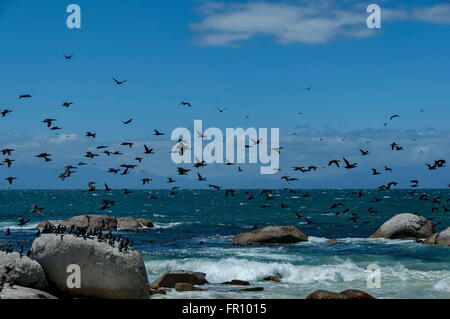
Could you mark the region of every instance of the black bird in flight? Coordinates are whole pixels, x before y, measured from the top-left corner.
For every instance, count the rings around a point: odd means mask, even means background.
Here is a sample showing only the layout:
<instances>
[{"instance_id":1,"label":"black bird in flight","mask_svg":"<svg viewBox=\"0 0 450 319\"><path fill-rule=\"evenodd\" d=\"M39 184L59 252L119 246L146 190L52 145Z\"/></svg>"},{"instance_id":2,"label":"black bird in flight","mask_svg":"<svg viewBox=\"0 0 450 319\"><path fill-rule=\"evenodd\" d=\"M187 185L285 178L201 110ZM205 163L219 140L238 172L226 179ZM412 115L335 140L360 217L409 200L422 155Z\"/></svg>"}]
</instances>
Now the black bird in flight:
<instances>
[{"instance_id":1,"label":"black bird in flight","mask_svg":"<svg viewBox=\"0 0 450 319\"><path fill-rule=\"evenodd\" d=\"M181 167L178 167L177 170L179 175L187 175L190 170L191 169L185 169Z\"/></svg>"},{"instance_id":2,"label":"black bird in flight","mask_svg":"<svg viewBox=\"0 0 450 319\"><path fill-rule=\"evenodd\" d=\"M19 222L19 226L23 226L30 222L31 221L30 219L26 220L24 218L20 217L21 218L17 218L18 222Z\"/></svg>"},{"instance_id":3,"label":"black bird in flight","mask_svg":"<svg viewBox=\"0 0 450 319\"><path fill-rule=\"evenodd\" d=\"M134 119L130 119L126 121L121 122L126 125L131 123L133 120Z\"/></svg>"},{"instance_id":4,"label":"black bird in flight","mask_svg":"<svg viewBox=\"0 0 450 319\"><path fill-rule=\"evenodd\" d=\"M7 110L3 110L0 114L3 116L1 117L4 117L8 114L14 111L10 110L11 109L5 109Z\"/></svg>"},{"instance_id":5,"label":"black bird in flight","mask_svg":"<svg viewBox=\"0 0 450 319\"><path fill-rule=\"evenodd\" d=\"M29 98L33 97L29 94L22 94L24 95L19 95L19 99Z\"/></svg>"},{"instance_id":6,"label":"black bird in flight","mask_svg":"<svg viewBox=\"0 0 450 319\"><path fill-rule=\"evenodd\" d=\"M161 136L166 134L164 133L162 133L155 129L154 130L154 135L157 136Z\"/></svg>"},{"instance_id":7,"label":"black bird in flight","mask_svg":"<svg viewBox=\"0 0 450 319\"><path fill-rule=\"evenodd\" d=\"M74 103L72 102L63 102L61 106L68 108L69 107Z\"/></svg>"},{"instance_id":8,"label":"black bird in flight","mask_svg":"<svg viewBox=\"0 0 450 319\"><path fill-rule=\"evenodd\" d=\"M339 167L340 160L331 160L330 162L329 160L328 166L330 166L334 164L335 165L337 166L335 167Z\"/></svg>"},{"instance_id":9,"label":"black bird in flight","mask_svg":"<svg viewBox=\"0 0 450 319\"><path fill-rule=\"evenodd\" d=\"M216 108L219 112L220 113L226 112L225 111L229 108L227 107L222 109L217 107Z\"/></svg>"},{"instance_id":10,"label":"black bird in flight","mask_svg":"<svg viewBox=\"0 0 450 319\"><path fill-rule=\"evenodd\" d=\"M126 82L128 81L126 80L120 81L116 79L114 77L112 78L117 85L121 85L125 83Z\"/></svg>"},{"instance_id":11,"label":"black bird in flight","mask_svg":"<svg viewBox=\"0 0 450 319\"><path fill-rule=\"evenodd\" d=\"M146 145L144 145L145 152L143 153L146 154L154 154L153 149L154 148L150 148Z\"/></svg>"},{"instance_id":12,"label":"black bird in flight","mask_svg":"<svg viewBox=\"0 0 450 319\"><path fill-rule=\"evenodd\" d=\"M371 154L368 152L370 151L367 151L360 149L361 155L364 156Z\"/></svg>"},{"instance_id":13,"label":"black bird in flight","mask_svg":"<svg viewBox=\"0 0 450 319\"><path fill-rule=\"evenodd\" d=\"M73 58L73 55L64 55L65 59L69 60Z\"/></svg>"},{"instance_id":14,"label":"black bird in flight","mask_svg":"<svg viewBox=\"0 0 450 319\"><path fill-rule=\"evenodd\" d=\"M11 156L11 155L14 150L15 149L10 149L9 148L1 150L2 154L5 155Z\"/></svg>"},{"instance_id":15,"label":"black bird in flight","mask_svg":"<svg viewBox=\"0 0 450 319\"><path fill-rule=\"evenodd\" d=\"M47 118L49 119L44 119L42 122L48 125L47 126L49 129L53 124L54 121L56 121L56 119L51 119Z\"/></svg>"},{"instance_id":16,"label":"black bird in flight","mask_svg":"<svg viewBox=\"0 0 450 319\"><path fill-rule=\"evenodd\" d=\"M347 169L352 169L357 167L357 163L351 163L345 158L343 158L344 162L345 162L345 166L343 166Z\"/></svg>"},{"instance_id":17,"label":"black bird in flight","mask_svg":"<svg viewBox=\"0 0 450 319\"><path fill-rule=\"evenodd\" d=\"M124 142L120 144L123 146L129 146L131 149L133 147L134 143L132 142Z\"/></svg>"},{"instance_id":18,"label":"black bird in flight","mask_svg":"<svg viewBox=\"0 0 450 319\"><path fill-rule=\"evenodd\" d=\"M179 105L191 107L191 104L188 102L180 102Z\"/></svg>"},{"instance_id":19,"label":"black bird in flight","mask_svg":"<svg viewBox=\"0 0 450 319\"><path fill-rule=\"evenodd\" d=\"M88 137L96 138L96 133L88 132L87 132L85 136Z\"/></svg>"},{"instance_id":20,"label":"black bird in flight","mask_svg":"<svg viewBox=\"0 0 450 319\"><path fill-rule=\"evenodd\" d=\"M34 204L31 207L31 213L38 214L42 212L45 208L41 208Z\"/></svg>"},{"instance_id":21,"label":"black bird in flight","mask_svg":"<svg viewBox=\"0 0 450 319\"><path fill-rule=\"evenodd\" d=\"M393 115L390 117L390 120L394 120L392 119L397 118L401 117L397 114Z\"/></svg>"}]
</instances>

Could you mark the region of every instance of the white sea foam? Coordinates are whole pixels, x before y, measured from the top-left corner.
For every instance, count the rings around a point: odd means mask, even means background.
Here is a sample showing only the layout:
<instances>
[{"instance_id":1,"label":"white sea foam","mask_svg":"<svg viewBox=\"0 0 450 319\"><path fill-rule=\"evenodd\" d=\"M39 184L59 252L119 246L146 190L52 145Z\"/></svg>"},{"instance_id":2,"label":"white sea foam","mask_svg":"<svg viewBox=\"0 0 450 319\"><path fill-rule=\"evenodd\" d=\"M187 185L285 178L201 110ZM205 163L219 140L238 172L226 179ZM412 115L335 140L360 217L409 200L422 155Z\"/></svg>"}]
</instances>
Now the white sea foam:
<instances>
[{"instance_id":1,"label":"white sea foam","mask_svg":"<svg viewBox=\"0 0 450 319\"><path fill-rule=\"evenodd\" d=\"M12 230L28 230L35 229L38 224L38 223L31 224L27 224L23 226L19 226L17 223L11 222L0 222L0 229L5 230L8 228Z\"/></svg>"},{"instance_id":2,"label":"white sea foam","mask_svg":"<svg viewBox=\"0 0 450 319\"><path fill-rule=\"evenodd\" d=\"M433 285L433 289L439 292L450 293L450 276L447 277L439 281Z\"/></svg>"},{"instance_id":3,"label":"white sea foam","mask_svg":"<svg viewBox=\"0 0 450 319\"><path fill-rule=\"evenodd\" d=\"M176 222L164 223L158 222L160 223L154 222L154 227L157 228L158 228L166 229L171 228L185 223L182 222Z\"/></svg>"},{"instance_id":4,"label":"white sea foam","mask_svg":"<svg viewBox=\"0 0 450 319\"><path fill-rule=\"evenodd\" d=\"M203 272L207 274L207 279L211 282L221 282L236 279L251 281L255 281L260 280L269 275L278 275L282 277L284 283L301 284L308 284L320 282L328 282L362 280L367 277L368 271L349 261L334 265L294 265L290 263L272 262L262 262L231 257L219 260L213 259L192 259L147 261L146 265L150 275L155 274L160 274L171 269L182 269Z\"/></svg>"}]
</instances>

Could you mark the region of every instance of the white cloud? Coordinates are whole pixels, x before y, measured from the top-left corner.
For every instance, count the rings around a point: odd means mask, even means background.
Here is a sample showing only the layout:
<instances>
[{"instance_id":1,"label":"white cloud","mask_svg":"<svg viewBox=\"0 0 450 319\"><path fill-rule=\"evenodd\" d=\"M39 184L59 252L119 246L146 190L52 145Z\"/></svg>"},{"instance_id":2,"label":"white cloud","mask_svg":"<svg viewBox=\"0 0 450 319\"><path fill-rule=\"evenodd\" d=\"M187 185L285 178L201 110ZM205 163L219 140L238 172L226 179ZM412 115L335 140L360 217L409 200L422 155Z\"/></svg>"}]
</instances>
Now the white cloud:
<instances>
[{"instance_id":1,"label":"white cloud","mask_svg":"<svg viewBox=\"0 0 450 319\"><path fill-rule=\"evenodd\" d=\"M238 42L262 35L271 36L278 42L283 44L299 42L304 43L325 43L336 38L360 38L369 37L375 34L374 30L368 29L366 25L367 13L364 5L347 2L327 0L323 1L298 1L290 3L285 2L277 3L260 1L241 3L208 2L198 11L203 18L201 22L190 25L199 35L196 43L206 46L225 46L234 45ZM382 14L383 21L390 20L400 20L409 19L437 23L450 23L450 5L443 4L434 6L408 9L382 8Z\"/></svg>"},{"instance_id":2,"label":"white cloud","mask_svg":"<svg viewBox=\"0 0 450 319\"><path fill-rule=\"evenodd\" d=\"M79 139L80 137L76 134L63 134L65 135L60 135L56 137L53 137L49 139L49 143L56 144L61 144L75 141Z\"/></svg>"},{"instance_id":3,"label":"white cloud","mask_svg":"<svg viewBox=\"0 0 450 319\"><path fill-rule=\"evenodd\" d=\"M441 4L435 6L418 8L413 10L414 19L421 21L427 22L447 24L450 24L450 4Z\"/></svg>"}]
</instances>

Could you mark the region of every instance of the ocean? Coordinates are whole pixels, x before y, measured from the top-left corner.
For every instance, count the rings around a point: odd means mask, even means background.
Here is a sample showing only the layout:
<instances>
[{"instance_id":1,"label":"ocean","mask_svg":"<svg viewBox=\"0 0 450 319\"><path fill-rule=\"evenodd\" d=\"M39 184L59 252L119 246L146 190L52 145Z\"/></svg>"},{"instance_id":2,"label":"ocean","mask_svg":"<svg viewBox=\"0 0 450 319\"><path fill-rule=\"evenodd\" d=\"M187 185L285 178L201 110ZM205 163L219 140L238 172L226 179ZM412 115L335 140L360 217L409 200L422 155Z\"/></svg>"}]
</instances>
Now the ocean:
<instances>
[{"instance_id":1,"label":"ocean","mask_svg":"<svg viewBox=\"0 0 450 319\"><path fill-rule=\"evenodd\" d=\"M420 194L428 194L431 199L440 196L440 201L445 205L450 196L450 190L427 190L419 189L416 194L410 194L410 190L363 190L364 196L359 197L354 194L354 190L297 190L296 194L283 190L274 190L273 199L269 200L257 190L237 190L235 197L225 197L224 191L204 190L180 190L174 195L170 195L170 190L136 190L126 196L120 191L82 192L78 190L10 190L0 191L0 245L7 243L17 245L22 241L28 249L34 239L35 227L42 220L56 221L83 214L104 214L117 217L126 216L150 218L156 226L148 232L138 233L127 233L136 249L141 252L145 261L150 282L169 270L181 269L204 272L210 284L206 286L207 291L179 293L173 291L164 296L158 295L151 298L303 298L316 289L339 291L351 288L364 290L378 298L450 298L450 247L427 246L410 241L375 239L367 239L382 223L398 213L417 213L441 223L435 227L437 231L450 226L450 214L442 211L431 212L432 202L419 200ZM271 225L295 225L309 237L309 241L295 244L256 246L232 246L230 239L233 235L251 230L256 223L258 228ZM260 292L238 292L235 287L218 284L233 279L247 280L254 286L265 288ZM380 288L368 287L367 280L371 273L367 267L375 263L380 269ZM103 199L115 200L117 204L106 211L99 211ZM275 274L283 279L281 283L263 281L262 278ZM30 208L32 203L45 208L40 215L31 214ZM31 222L23 227L18 226L17 217L31 218ZM358 213L360 218L357 224L348 219L352 213ZM344 203L343 207L329 209L334 202ZM349 208L350 212L342 215L332 213ZM247 200L247 191L253 191L254 200ZM295 213L308 217L312 222L297 218ZM14 236L4 236L7 227L11 229ZM333 238L339 239L336 245L325 241ZM377 215L366 213L370 207L377 211ZM383 200L377 202L371 201L376 197ZM288 208L281 208L280 203L286 204ZM268 208L262 208L262 204L268 204Z\"/></svg>"}]
</instances>

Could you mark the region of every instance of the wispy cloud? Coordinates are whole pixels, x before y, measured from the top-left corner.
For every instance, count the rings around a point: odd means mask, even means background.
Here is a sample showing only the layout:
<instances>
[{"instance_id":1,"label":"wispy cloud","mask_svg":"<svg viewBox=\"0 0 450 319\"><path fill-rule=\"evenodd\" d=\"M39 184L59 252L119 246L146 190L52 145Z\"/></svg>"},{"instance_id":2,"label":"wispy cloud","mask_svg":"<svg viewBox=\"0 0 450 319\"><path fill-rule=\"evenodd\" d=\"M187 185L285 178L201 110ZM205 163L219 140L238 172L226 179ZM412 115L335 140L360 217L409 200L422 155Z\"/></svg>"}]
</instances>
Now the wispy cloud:
<instances>
[{"instance_id":1,"label":"wispy cloud","mask_svg":"<svg viewBox=\"0 0 450 319\"><path fill-rule=\"evenodd\" d=\"M366 7L355 1L324 0L320 1L300 1L280 2L251 1L243 3L233 2L206 2L199 10L202 20L191 25L192 29L198 32L197 43L204 46L230 46L235 45L239 42L259 36L271 36L279 43L283 44L300 42L305 43L325 43L337 38L365 38L375 35L375 31L366 27L367 14ZM433 6L409 8L382 8L382 21L403 20L411 20L446 24L450 23L450 4L439 4Z\"/></svg>"}]
</instances>

